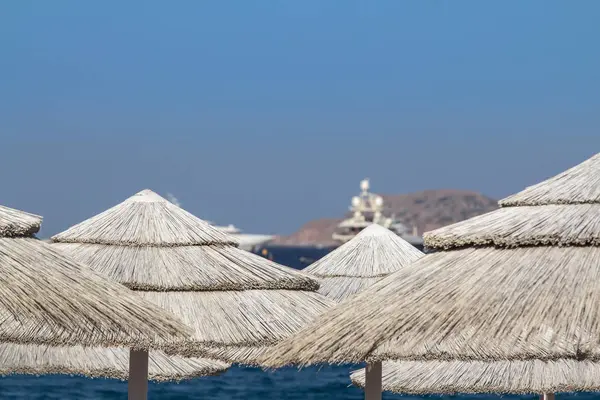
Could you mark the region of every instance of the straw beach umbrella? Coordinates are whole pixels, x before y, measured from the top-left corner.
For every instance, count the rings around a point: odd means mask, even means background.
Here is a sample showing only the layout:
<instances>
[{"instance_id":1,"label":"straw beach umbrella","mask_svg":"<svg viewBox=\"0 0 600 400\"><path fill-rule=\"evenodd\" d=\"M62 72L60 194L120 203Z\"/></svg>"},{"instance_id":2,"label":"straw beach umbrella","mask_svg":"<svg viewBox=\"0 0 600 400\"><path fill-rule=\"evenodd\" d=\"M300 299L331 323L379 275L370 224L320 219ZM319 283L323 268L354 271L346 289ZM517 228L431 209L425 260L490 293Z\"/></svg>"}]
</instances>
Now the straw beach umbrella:
<instances>
[{"instance_id":1,"label":"straw beach umbrella","mask_svg":"<svg viewBox=\"0 0 600 400\"><path fill-rule=\"evenodd\" d=\"M384 277L401 269L425 255L409 243L389 230L377 224L371 224L352 239L303 270L319 278L321 285L319 292L338 302L354 296ZM378 363L366 365L370 375L378 374L381 367ZM381 392L381 387L369 385L368 391Z\"/></svg>"},{"instance_id":2,"label":"straw beach umbrella","mask_svg":"<svg viewBox=\"0 0 600 400\"><path fill-rule=\"evenodd\" d=\"M75 336L73 340L57 335L53 329L67 329L59 325L46 327L41 337L30 340L5 340L0 346L0 374L52 374L56 373L125 379L130 375L129 354L137 354L144 348L157 347L159 336L172 341L162 327L165 319L171 324L171 332L177 333L176 327L190 333L191 329L179 322L175 325L176 317L137 295L132 291L103 277L87 267L82 266L53 247L33 237L40 227L42 217L0 206L0 261L2 268L27 267L32 269L31 278L41 279L49 288L38 287L36 293L49 297L46 301L51 305L57 302L63 321L69 329L64 334L80 331L84 334L95 326L100 331L116 335L108 330L114 324L113 320L121 315L128 316L125 320L114 320L128 329L122 335L133 336L99 341L88 340L83 336ZM229 364L217 361L199 359L171 358L160 352L155 352L149 364L150 379L158 381L185 379L198 376L215 374L227 369ZM78 301L79 306L87 307L92 317L101 316L100 322L83 315L83 329L77 325L79 314L69 312L72 301ZM46 313L49 309L36 299L34 294L26 294L33 310L39 309ZM130 398L146 398L146 389L133 387L130 391ZM37 328L17 321L20 325L16 328L4 323L7 329L28 331ZM131 374L140 376L146 381L145 368L132 368ZM85 277L85 287L72 281L79 276ZM82 347L76 344L112 346L107 348ZM105 289L104 297L96 300L98 289ZM133 298L138 309L126 309ZM145 337L137 334L139 329L146 329ZM9 270L0 279L9 279L11 275ZM122 344L133 350L111 347ZM28 302L21 299L18 304L26 307ZM155 333L145 327L155 327ZM91 301L85 301L89 292ZM66 274L67 279L57 280ZM5 281L3 286L9 286L9 281ZM47 318L42 312L40 318Z\"/></svg>"},{"instance_id":3,"label":"straw beach umbrella","mask_svg":"<svg viewBox=\"0 0 600 400\"><path fill-rule=\"evenodd\" d=\"M119 204L52 237L54 246L90 266L98 272L136 291L144 298L177 315L194 330L191 339L182 344L178 343L168 348L169 352L191 357L212 356L235 362L251 364L264 349L296 331L332 305L331 301L315 292L319 283L307 275L237 248L237 243L229 236L149 190L143 190Z\"/></svg>"},{"instance_id":4,"label":"straw beach umbrella","mask_svg":"<svg viewBox=\"0 0 600 400\"><path fill-rule=\"evenodd\" d=\"M72 346L52 347L37 345L0 344L0 375L19 374L31 374L35 375L56 374L78 375L93 378L108 378L124 380L129 380L129 350L121 348L107 348ZM199 358L187 358L176 356L168 356L160 351L152 351L148 361L148 374L146 379L143 371L139 373L141 379L159 382L177 381L221 373L231 366L227 363ZM129 394L141 397L147 395L143 391Z\"/></svg>"},{"instance_id":5,"label":"straw beach umbrella","mask_svg":"<svg viewBox=\"0 0 600 400\"><path fill-rule=\"evenodd\" d=\"M2 319L0 326L0 340L2 348L0 359L3 373L25 372L18 363L12 363L19 356L16 349L29 348L45 349L49 346L68 346L73 345L96 346L125 346L134 348L156 348L158 340L164 341L183 340L191 331L174 316L140 297L121 285L107 280L87 267L72 260L34 236L41 226L42 217L6 207L0 205L0 315Z\"/></svg>"},{"instance_id":6,"label":"straw beach umbrella","mask_svg":"<svg viewBox=\"0 0 600 400\"><path fill-rule=\"evenodd\" d=\"M33 236L41 226L42 217L6 207L0 205L0 315L2 319L0 326L0 342L5 343L63 345L138 346L155 347L157 337L167 340L184 339L191 331L173 315L142 299L120 285L110 281L86 267L72 260Z\"/></svg>"},{"instance_id":7,"label":"straw beach umbrella","mask_svg":"<svg viewBox=\"0 0 600 400\"><path fill-rule=\"evenodd\" d=\"M424 254L409 243L389 230L377 224L371 224L352 239L304 269L303 271L319 278L320 284L319 292L337 302L353 296L388 275L421 258Z\"/></svg>"},{"instance_id":8,"label":"straw beach umbrella","mask_svg":"<svg viewBox=\"0 0 600 400\"><path fill-rule=\"evenodd\" d=\"M289 339L282 342L262 361L271 367L291 363L308 364L324 362L346 362L419 359L500 361L505 360L559 360L563 359L596 360L600 358L600 309L596 306L600 299L600 153L586 161L560 174L501 201L499 210L424 234L425 245L437 251L380 281L357 296L327 312Z\"/></svg>"},{"instance_id":9,"label":"straw beach umbrella","mask_svg":"<svg viewBox=\"0 0 600 400\"><path fill-rule=\"evenodd\" d=\"M554 398L555 392L600 391L600 362L591 360L558 359L549 361L535 360L468 361L453 360L386 361L382 363L381 390L404 394L447 394L470 393L493 393L514 394L537 393L541 399ZM354 384L364 388L367 384L366 369L351 372L351 379Z\"/></svg>"},{"instance_id":10,"label":"straw beach umbrella","mask_svg":"<svg viewBox=\"0 0 600 400\"><path fill-rule=\"evenodd\" d=\"M383 363L382 390L403 394L421 395L431 394L484 393L506 393L517 394L536 393L541 395L559 392L592 391L600 391L600 363L592 361L562 360L558 361L520 360L491 362L481 361L404 361L398 362L388 361ZM361 387L365 387L365 368L351 373L351 379L354 384Z\"/></svg>"}]
</instances>

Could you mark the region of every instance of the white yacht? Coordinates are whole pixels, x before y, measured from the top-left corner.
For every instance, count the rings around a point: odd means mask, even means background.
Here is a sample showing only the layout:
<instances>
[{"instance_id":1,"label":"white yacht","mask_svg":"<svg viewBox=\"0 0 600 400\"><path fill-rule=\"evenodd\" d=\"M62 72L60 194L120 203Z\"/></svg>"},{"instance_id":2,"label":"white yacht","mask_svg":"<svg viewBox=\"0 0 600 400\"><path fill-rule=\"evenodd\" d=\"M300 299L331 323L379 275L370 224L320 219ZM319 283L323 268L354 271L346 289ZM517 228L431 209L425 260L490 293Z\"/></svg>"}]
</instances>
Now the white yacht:
<instances>
[{"instance_id":1,"label":"white yacht","mask_svg":"<svg viewBox=\"0 0 600 400\"><path fill-rule=\"evenodd\" d=\"M248 234L242 233L240 229L231 224L227 226L219 226L209 221L206 221L212 226L234 237L239 243L239 248L249 251L255 251L258 247L266 244L274 239L274 235ZM167 193L167 199L174 204L181 207L181 204L177 198L171 193Z\"/></svg>"},{"instance_id":2,"label":"white yacht","mask_svg":"<svg viewBox=\"0 0 600 400\"><path fill-rule=\"evenodd\" d=\"M239 243L239 248L244 250L251 251L257 250L257 248L266 244L274 239L274 235L254 234L250 234L242 233L240 229L231 224L224 226L219 226L211 223L212 226L234 237Z\"/></svg>"},{"instance_id":3,"label":"white yacht","mask_svg":"<svg viewBox=\"0 0 600 400\"><path fill-rule=\"evenodd\" d=\"M369 179L363 179L360 184L361 194L358 196L353 197L350 209L353 213L351 217L341 222L337 227L331 238L338 242L344 243L350 240L355 236L363 229L369 225L375 223L389 229L419 249L423 249L423 238L417 235L416 227L412 227L412 231L403 223L395 218L395 216L387 217L383 215L384 205L383 197L369 192L370 184Z\"/></svg>"}]
</instances>

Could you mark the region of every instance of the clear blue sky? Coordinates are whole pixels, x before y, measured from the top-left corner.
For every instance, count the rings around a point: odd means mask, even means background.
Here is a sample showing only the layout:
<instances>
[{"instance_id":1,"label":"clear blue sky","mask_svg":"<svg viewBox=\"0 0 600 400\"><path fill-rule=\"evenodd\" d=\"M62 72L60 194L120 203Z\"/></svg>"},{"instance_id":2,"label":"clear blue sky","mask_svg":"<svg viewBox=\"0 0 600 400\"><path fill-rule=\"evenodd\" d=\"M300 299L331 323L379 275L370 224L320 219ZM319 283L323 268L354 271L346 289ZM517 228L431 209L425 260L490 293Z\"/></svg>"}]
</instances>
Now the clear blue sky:
<instances>
[{"instance_id":1,"label":"clear blue sky","mask_svg":"<svg viewBox=\"0 0 600 400\"><path fill-rule=\"evenodd\" d=\"M297 1L151 1L7 0L0 2L0 203L45 215L43 235L53 234L113 205L143 188L176 195L188 210L201 217L255 232L290 233L309 219L343 214L362 177L370 177L375 191L387 194L439 188L472 189L498 199L569 167L600 151L600 1L344 1L309 0Z\"/></svg>"}]
</instances>

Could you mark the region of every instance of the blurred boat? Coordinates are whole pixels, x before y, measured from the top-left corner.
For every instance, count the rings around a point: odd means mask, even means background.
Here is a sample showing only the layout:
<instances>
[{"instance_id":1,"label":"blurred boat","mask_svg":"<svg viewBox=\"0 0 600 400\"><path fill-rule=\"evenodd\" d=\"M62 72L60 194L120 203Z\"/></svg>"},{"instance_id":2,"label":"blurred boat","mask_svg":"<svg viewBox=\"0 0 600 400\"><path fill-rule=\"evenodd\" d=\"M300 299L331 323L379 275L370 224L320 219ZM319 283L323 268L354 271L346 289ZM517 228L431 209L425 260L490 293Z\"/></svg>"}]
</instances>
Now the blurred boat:
<instances>
[{"instance_id":1,"label":"blurred boat","mask_svg":"<svg viewBox=\"0 0 600 400\"><path fill-rule=\"evenodd\" d=\"M395 216L387 217L383 214L384 206L383 197L369 192L370 184L368 179L363 179L360 184L361 193L357 196L353 197L351 202L350 211L353 213L351 217L344 220L337 226L335 231L332 236L334 240L342 244L350 240L366 227L373 223L378 224L392 231L402 238L421 250L423 249L423 239L418 234L416 227L412 226L412 231L401 221L395 218Z\"/></svg>"},{"instance_id":2,"label":"blurred boat","mask_svg":"<svg viewBox=\"0 0 600 400\"><path fill-rule=\"evenodd\" d=\"M250 234L244 233L238 228L231 224L226 226L222 226L216 225L211 223L214 227L234 237L239 243L239 248L249 251L256 251L256 249L265 245L274 239L274 235L256 234Z\"/></svg>"},{"instance_id":3,"label":"blurred boat","mask_svg":"<svg viewBox=\"0 0 600 400\"><path fill-rule=\"evenodd\" d=\"M208 222L214 227L234 237L239 242L239 248L248 251L256 251L260 247L268 243L274 239L274 235L250 234L242 233L240 229L231 224L224 226L215 225L213 222ZM169 201L178 206L182 206L179 201L172 193L168 193L167 198Z\"/></svg>"}]
</instances>

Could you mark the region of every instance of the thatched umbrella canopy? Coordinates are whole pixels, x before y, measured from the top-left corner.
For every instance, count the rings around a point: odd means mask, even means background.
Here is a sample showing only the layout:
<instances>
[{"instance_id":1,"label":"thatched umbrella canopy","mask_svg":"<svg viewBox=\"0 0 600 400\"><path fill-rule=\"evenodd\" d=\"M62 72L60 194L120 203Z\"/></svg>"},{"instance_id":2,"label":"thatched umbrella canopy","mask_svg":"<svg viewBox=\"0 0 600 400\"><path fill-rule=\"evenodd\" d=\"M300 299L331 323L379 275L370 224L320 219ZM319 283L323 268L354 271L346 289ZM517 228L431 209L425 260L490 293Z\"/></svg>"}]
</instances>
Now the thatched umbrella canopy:
<instances>
[{"instance_id":1,"label":"thatched umbrella canopy","mask_svg":"<svg viewBox=\"0 0 600 400\"><path fill-rule=\"evenodd\" d=\"M352 297L386 276L401 269L425 255L409 243L391 231L377 224L371 224L352 239L308 267L304 271L320 278L321 285L319 292L332 299L339 302ZM370 365L366 367L370 372L374 366L379 371L379 365ZM377 386L374 391L380 393L381 389Z\"/></svg>"},{"instance_id":2,"label":"thatched umbrella canopy","mask_svg":"<svg viewBox=\"0 0 600 400\"><path fill-rule=\"evenodd\" d=\"M114 347L104 348L84 347L77 345L128 346L133 354L146 353L144 349L162 346L164 342L181 341L192 331L170 313L144 299L125 287L108 279L33 236L39 229L42 217L0 206L0 275L2 294L0 301L3 323L0 330L0 374L43 374L56 373L125 379L129 372L128 357L130 350ZM157 350L149 362L149 377L153 380L179 380L205 375L212 375L226 370L230 365L219 361L170 357ZM135 394L144 399L146 391L138 390Z\"/></svg>"},{"instance_id":3,"label":"thatched umbrella canopy","mask_svg":"<svg viewBox=\"0 0 600 400\"><path fill-rule=\"evenodd\" d=\"M353 296L365 289L384 277L400 269L421 258L424 254L409 243L391 231L377 224L371 224L352 239L304 269L303 271L319 278L320 284L319 292L337 302Z\"/></svg>"},{"instance_id":4,"label":"thatched umbrella canopy","mask_svg":"<svg viewBox=\"0 0 600 400\"><path fill-rule=\"evenodd\" d=\"M64 347L52 347L36 345L0 344L0 375L19 374L29 374L33 375L56 374L78 375L93 378L110 378L124 380L129 379L129 350L122 348L107 348L72 346ZM220 374L231 366L227 363L200 358L186 358L178 356L169 356L160 351L154 351L150 353L148 368L148 380L159 382L172 381L176 382L197 377Z\"/></svg>"},{"instance_id":5,"label":"thatched umbrella canopy","mask_svg":"<svg viewBox=\"0 0 600 400\"><path fill-rule=\"evenodd\" d=\"M382 280L352 299L325 313L311 324L277 346L262 362L273 367L291 363L308 364L326 362L347 362L426 359L495 361L529 359L547 360L574 359L599 360L600 353L600 310L597 306L600 298L600 153L577 166L501 201L499 210L425 234L425 245L437 251Z\"/></svg>"},{"instance_id":6,"label":"thatched umbrella canopy","mask_svg":"<svg viewBox=\"0 0 600 400\"><path fill-rule=\"evenodd\" d=\"M513 394L538 393L544 400L553 399L555 392L600 391L600 362L591 360L560 359L547 361L528 359L522 360L482 361L446 360L390 361L375 363L382 372L377 384L380 390L404 394L446 394L469 393L494 393ZM355 371L349 376L355 385L368 389L373 383L368 371L370 363L365 369Z\"/></svg>"},{"instance_id":7,"label":"thatched umbrella canopy","mask_svg":"<svg viewBox=\"0 0 600 400\"><path fill-rule=\"evenodd\" d=\"M170 341L185 338L190 330L176 317L136 295L122 286L106 279L34 237L41 225L42 217L6 207L0 205L0 316L2 320L0 327L0 342L7 343L52 345L81 345L155 347L157 338Z\"/></svg>"},{"instance_id":8,"label":"thatched umbrella canopy","mask_svg":"<svg viewBox=\"0 0 600 400\"><path fill-rule=\"evenodd\" d=\"M554 361L528 360L524 361L499 361L495 362L477 361L466 362L462 361L407 361L397 362L389 361L383 363L382 390L397 393L419 395L432 394L485 393L523 394L528 393L544 394L549 393L583 391L587 392L600 391L600 366L599 362L570 360ZM351 373L351 381L358 386L365 388L365 369Z\"/></svg>"},{"instance_id":9,"label":"thatched umbrella canopy","mask_svg":"<svg viewBox=\"0 0 600 400\"><path fill-rule=\"evenodd\" d=\"M144 190L112 208L54 236L53 245L90 266L98 272L136 291L144 298L177 315L195 331L189 341L169 347L170 352L192 357L205 356L221 357L227 361L252 364L265 348L292 334L331 306L333 302L315 292L319 283L306 274L280 265L239 248L232 238L149 190Z\"/></svg>"}]
</instances>

